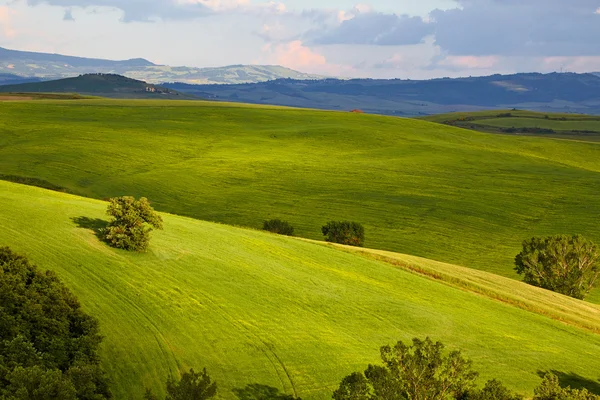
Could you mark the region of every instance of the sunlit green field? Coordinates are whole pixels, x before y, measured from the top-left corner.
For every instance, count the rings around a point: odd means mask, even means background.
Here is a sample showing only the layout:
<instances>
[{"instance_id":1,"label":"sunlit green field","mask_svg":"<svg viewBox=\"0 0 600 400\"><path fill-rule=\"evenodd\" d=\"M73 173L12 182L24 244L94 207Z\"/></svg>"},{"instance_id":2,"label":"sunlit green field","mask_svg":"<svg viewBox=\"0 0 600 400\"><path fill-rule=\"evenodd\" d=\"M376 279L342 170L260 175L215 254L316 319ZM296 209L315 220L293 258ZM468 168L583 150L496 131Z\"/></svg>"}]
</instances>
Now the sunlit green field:
<instances>
[{"instance_id":1,"label":"sunlit green field","mask_svg":"<svg viewBox=\"0 0 600 400\"><path fill-rule=\"evenodd\" d=\"M481 380L497 377L527 396L539 382L538 371L556 370L569 384L595 383L600 367L600 336L592 331L600 324L600 308L489 274L397 254L381 253L376 254L417 267L460 275L460 279L487 286L488 293L478 292L460 282L430 280L395 264L302 240L164 214L165 230L154 233L149 253L133 254L108 248L96 238L93 229L101 225L107 203L0 181L0 243L28 255L40 267L55 270L80 299L85 310L99 319L105 339L101 353L117 399L140 399L145 386L162 392L162 381L181 370L206 366L219 385L221 398L232 398L231 389L253 383L268 385L309 400L328 398L342 376L377 361L379 345L428 335L447 344L452 349L462 349L482 374ZM533 313L504 300L495 300L493 293L512 293L539 309ZM566 310L576 318L559 322L561 312ZM538 310L552 309L558 314L543 316Z\"/></svg>"},{"instance_id":2,"label":"sunlit green field","mask_svg":"<svg viewBox=\"0 0 600 400\"><path fill-rule=\"evenodd\" d=\"M100 199L123 194L148 197L158 210L222 223L259 228L265 219L278 218L290 221L299 236L320 240L320 227L329 220L354 220L366 226L366 246L430 258L513 277L513 259L523 239L536 235L579 233L600 242L598 191L600 187L600 144L484 134L421 121L357 114L198 102L174 102L83 100L0 103L0 175L16 175L45 180L79 194Z\"/></svg>"}]
</instances>

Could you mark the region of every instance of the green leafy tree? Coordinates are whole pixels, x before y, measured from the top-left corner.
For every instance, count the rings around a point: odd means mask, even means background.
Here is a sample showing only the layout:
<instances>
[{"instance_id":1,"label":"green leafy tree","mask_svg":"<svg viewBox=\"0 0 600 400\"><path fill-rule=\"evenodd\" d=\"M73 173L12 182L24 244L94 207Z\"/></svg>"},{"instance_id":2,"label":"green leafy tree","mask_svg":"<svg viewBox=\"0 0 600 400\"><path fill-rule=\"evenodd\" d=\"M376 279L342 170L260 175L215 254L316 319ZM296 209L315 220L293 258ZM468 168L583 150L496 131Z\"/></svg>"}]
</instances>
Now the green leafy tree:
<instances>
[{"instance_id":1,"label":"green leafy tree","mask_svg":"<svg viewBox=\"0 0 600 400\"><path fill-rule=\"evenodd\" d=\"M167 393L166 400L203 400L211 398L215 396L217 392L217 387L216 382L213 382L205 369L199 374L192 369L190 371L183 374L178 382L171 378L167 382Z\"/></svg>"},{"instance_id":2,"label":"green leafy tree","mask_svg":"<svg viewBox=\"0 0 600 400\"><path fill-rule=\"evenodd\" d=\"M573 389L569 387L563 388L561 387L557 376L553 374L546 374L541 383L534 391L534 395L533 400L598 400L600 397L590 392L586 389Z\"/></svg>"},{"instance_id":3,"label":"green leafy tree","mask_svg":"<svg viewBox=\"0 0 600 400\"><path fill-rule=\"evenodd\" d=\"M130 251L135 251L142 252L147 250L152 229L162 229L162 218L153 209L147 199L143 197L138 200L130 196L125 196L111 199L106 213L113 218L104 232L104 237L106 241L114 247Z\"/></svg>"},{"instance_id":4,"label":"green leafy tree","mask_svg":"<svg viewBox=\"0 0 600 400\"><path fill-rule=\"evenodd\" d=\"M365 233L362 225L358 223L349 221L331 221L322 227L322 232L327 242L337 243L342 244L362 247L364 244Z\"/></svg>"},{"instance_id":5,"label":"green leafy tree","mask_svg":"<svg viewBox=\"0 0 600 400\"><path fill-rule=\"evenodd\" d=\"M263 226L263 230L283 235L292 236L294 235L294 228L287 221L283 221L278 219L272 219L264 222Z\"/></svg>"},{"instance_id":6,"label":"green leafy tree","mask_svg":"<svg viewBox=\"0 0 600 400\"><path fill-rule=\"evenodd\" d=\"M544 238L535 237L523 242L523 249L515 258L515 270L524 277L524 282L536 286L580 299L584 299L591 289L595 287L600 273L600 253L597 246L592 242L578 235L574 236L558 235Z\"/></svg>"},{"instance_id":7,"label":"green leafy tree","mask_svg":"<svg viewBox=\"0 0 600 400\"><path fill-rule=\"evenodd\" d=\"M435 400L456 399L464 397L474 386L474 381L478 375L472 368L472 361L464 359L459 351L454 351L446 354L442 343L438 342L434 343L428 338L422 340L415 338L410 346L399 341L394 347L387 346L381 347L381 355L383 366L369 365L364 374L356 373L350 375L345 378L333 395L334 400L369 400L373 399L392 400Z\"/></svg>"},{"instance_id":8,"label":"green leafy tree","mask_svg":"<svg viewBox=\"0 0 600 400\"><path fill-rule=\"evenodd\" d=\"M0 399L62 399L99 400L112 398L105 375L100 365L98 350L101 340L97 321L83 312L77 299L60 281L53 272L41 272L24 257L12 252L8 247L2 247L0 254Z\"/></svg>"}]
</instances>

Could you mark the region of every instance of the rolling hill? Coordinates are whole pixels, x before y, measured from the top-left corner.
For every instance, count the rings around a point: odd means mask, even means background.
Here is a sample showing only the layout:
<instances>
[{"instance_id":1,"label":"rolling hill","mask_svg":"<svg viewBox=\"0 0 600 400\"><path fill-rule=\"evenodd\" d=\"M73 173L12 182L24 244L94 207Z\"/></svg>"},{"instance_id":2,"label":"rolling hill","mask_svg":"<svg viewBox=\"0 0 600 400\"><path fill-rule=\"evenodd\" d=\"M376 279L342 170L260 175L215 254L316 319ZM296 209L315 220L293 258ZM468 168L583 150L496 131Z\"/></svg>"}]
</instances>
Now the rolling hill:
<instances>
[{"instance_id":1,"label":"rolling hill","mask_svg":"<svg viewBox=\"0 0 600 400\"><path fill-rule=\"evenodd\" d=\"M600 116L569 114L548 114L517 110L497 110L478 112L441 114L422 118L428 121L485 132L519 135L527 135L591 141L600 141Z\"/></svg>"},{"instance_id":2,"label":"rolling hill","mask_svg":"<svg viewBox=\"0 0 600 400\"><path fill-rule=\"evenodd\" d=\"M124 194L149 197L158 210L211 221L258 228L265 219L280 218L291 222L299 236L321 240L320 227L329 220L354 220L366 227L366 246L419 256L487 271L514 278L513 259L520 250L522 240L532 236L561 233L582 234L599 243L600 227L592 216L600 215L600 202L596 201L600 184L600 147L598 143L485 134L423 121L370 115L203 102L84 100L72 102L45 101L0 103L3 117L0 121L0 175L12 180L35 178L81 196L103 198ZM600 302L598 290L588 300Z\"/></svg>"},{"instance_id":3,"label":"rolling hill","mask_svg":"<svg viewBox=\"0 0 600 400\"><path fill-rule=\"evenodd\" d=\"M191 67L158 65L141 58L119 61L68 56L57 54L18 51L0 48L0 73L16 74L22 77L50 80L73 77L84 74L96 73L117 74L152 83L174 81L203 84L225 84L259 82L276 79L286 78L301 79L322 79L322 77L303 73L279 66L241 65L207 68L197 68Z\"/></svg>"},{"instance_id":4,"label":"rolling hill","mask_svg":"<svg viewBox=\"0 0 600 400\"><path fill-rule=\"evenodd\" d=\"M542 371L555 370L564 383L595 386L599 367L600 336L593 332L600 327L599 307L489 274L398 254L375 252L375 256L391 258L397 263L383 262L316 243L164 214L165 230L154 233L150 252L141 255L112 249L100 242L93 232L104 224L105 202L0 181L0 243L26 254L41 267L55 270L80 299L85 310L98 318L105 338L101 355L112 382L115 398L140 399L146 386L159 392L166 377L184 369L206 367L217 381L223 398L235 398L230 390L254 383L270 386L309 400L327 398L343 376L377 360L379 345L428 335L447 344L452 349L460 348L482 374L481 379L498 378L523 394L530 395ZM473 293L459 283L438 282L405 270L400 263L459 275L463 283L487 286L487 293ZM493 298L495 292L517 296L537 309L550 310L551 318ZM570 317L559 323L561 312ZM576 327L581 322L589 328Z\"/></svg>"},{"instance_id":5,"label":"rolling hill","mask_svg":"<svg viewBox=\"0 0 600 400\"><path fill-rule=\"evenodd\" d=\"M108 74L90 74L77 77L50 81L26 83L14 85L8 85L0 86L0 93L75 93L85 95L93 95L111 98L158 98L181 99L194 99L194 96L180 93L174 90L132 79L118 75Z\"/></svg>"},{"instance_id":6,"label":"rolling hill","mask_svg":"<svg viewBox=\"0 0 600 400\"><path fill-rule=\"evenodd\" d=\"M491 109L519 108L543 112L576 112L590 114L600 114L600 76L589 74L560 73L546 74L530 74L498 75L452 79L446 78L420 81L416 80L386 80L364 79L342 80L330 79L314 81L281 80L254 84L222 85L165 84L169 88L208 99L260 104L266 104L348 111L354 109L359 109L369 113L402 116L427 115L460 111L464 112Z\"/></svg>"}]
</instances>

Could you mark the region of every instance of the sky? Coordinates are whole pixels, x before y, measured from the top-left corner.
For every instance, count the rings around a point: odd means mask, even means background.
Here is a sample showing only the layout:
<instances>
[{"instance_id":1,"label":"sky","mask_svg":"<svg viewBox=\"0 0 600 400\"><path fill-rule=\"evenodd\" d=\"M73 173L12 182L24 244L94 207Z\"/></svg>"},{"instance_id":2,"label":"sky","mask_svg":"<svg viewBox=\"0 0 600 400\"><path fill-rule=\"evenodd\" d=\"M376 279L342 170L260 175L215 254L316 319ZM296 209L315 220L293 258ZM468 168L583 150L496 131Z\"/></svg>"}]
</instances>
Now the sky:
<instances>
[{"instance_id":1,"label":"sky","mask_svg":"<svg viewBox=\"0 0 600 400\"><path fill-rule=\"evenodd\" d=\"M530 72L600 72L600 0L358 0L255 0L0 0L0 47L13 49L112 59L144 58L159 64L195 67L210 67L237 64L258 64L281 65L304 72L332 76L416 79Z\"/></svg>"}]
</instances>

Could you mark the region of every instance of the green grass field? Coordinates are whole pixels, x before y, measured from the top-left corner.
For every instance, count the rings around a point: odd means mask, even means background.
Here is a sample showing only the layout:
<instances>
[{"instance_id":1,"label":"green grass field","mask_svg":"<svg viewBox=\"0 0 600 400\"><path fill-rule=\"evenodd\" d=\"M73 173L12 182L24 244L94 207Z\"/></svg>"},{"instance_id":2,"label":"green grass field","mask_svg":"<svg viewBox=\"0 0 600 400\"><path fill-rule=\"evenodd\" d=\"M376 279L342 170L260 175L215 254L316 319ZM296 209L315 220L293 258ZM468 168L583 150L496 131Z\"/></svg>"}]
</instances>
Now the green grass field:
<instances>
[{"instance_id":1,"label":"green grass field","mask_svg":"<svg viewBox=\"0 0 600 400\"><path fill-rule=\"evenodd\" d=\"M598 189L600 185L600 145L595 143L483 134L422 121L368 115L214 103L135 101L86 100L74 101L0 102L0 175L34 178L86 197L102 198L123 195L147 196L158 210L201 219L258 228L265 219L280 218L291 222L299 236L320 240L320 227L329 220L354 220L366 226L366 246L416 255L488 271L515 278L512 261L523 239L536 235L578 233L600 242ZM598 292L590 300L600 300Z\"/></svg>"},{"instance_id":2,"label":"green grass field","mask_svg":"<svg viewBox=\"0 0 600 400\"><path fill-rule=\"evenodd\" d=\"M600 141L600 116L572 114L542 113L526 111L502 110L444 114L425 117L424 120L490 133L508 133L520 135L542 136L546 137L597 142ZM532 128L551 130L554 132L531 132ZM513 128L514 132L507 132L506 128Z\"/></svg>"},{"instance_id":3,"label":"green grass field","mask_svg":"<svg viewBox=\"0 0 600 400\"><path fill-rule=\"evenodd\" d=\"M430 335L471 358L484 379L496 377L528 396L539 382L538 371L556 370L568 383L595 385L599 369L600 337L589 329L577 328L572 321L561 322L470 290L458 282L430 280L396 265L306 241L164 214L165 230L154 233L149 253L134 254L108 248L97 239L93 229L101 225L107 203L0 181L0 243L28 255L38 266L56 271L80 299L86 311L99 318L105 339L101 353L117 399L140 399L145 386L160 391L162 381L181 370L206 366L219 384L222 398L233 398L230 389L256 383L272 386L307 399L326 399L343 376L378 360L379 345ZM413 266L460 274L463 279L488 285L488 293L513 292L539 309L551 307L571 313L591 327L600 325L600 307L491 275L408 256L378 252L382 255Z\"/></svg>"}]
</instances>

